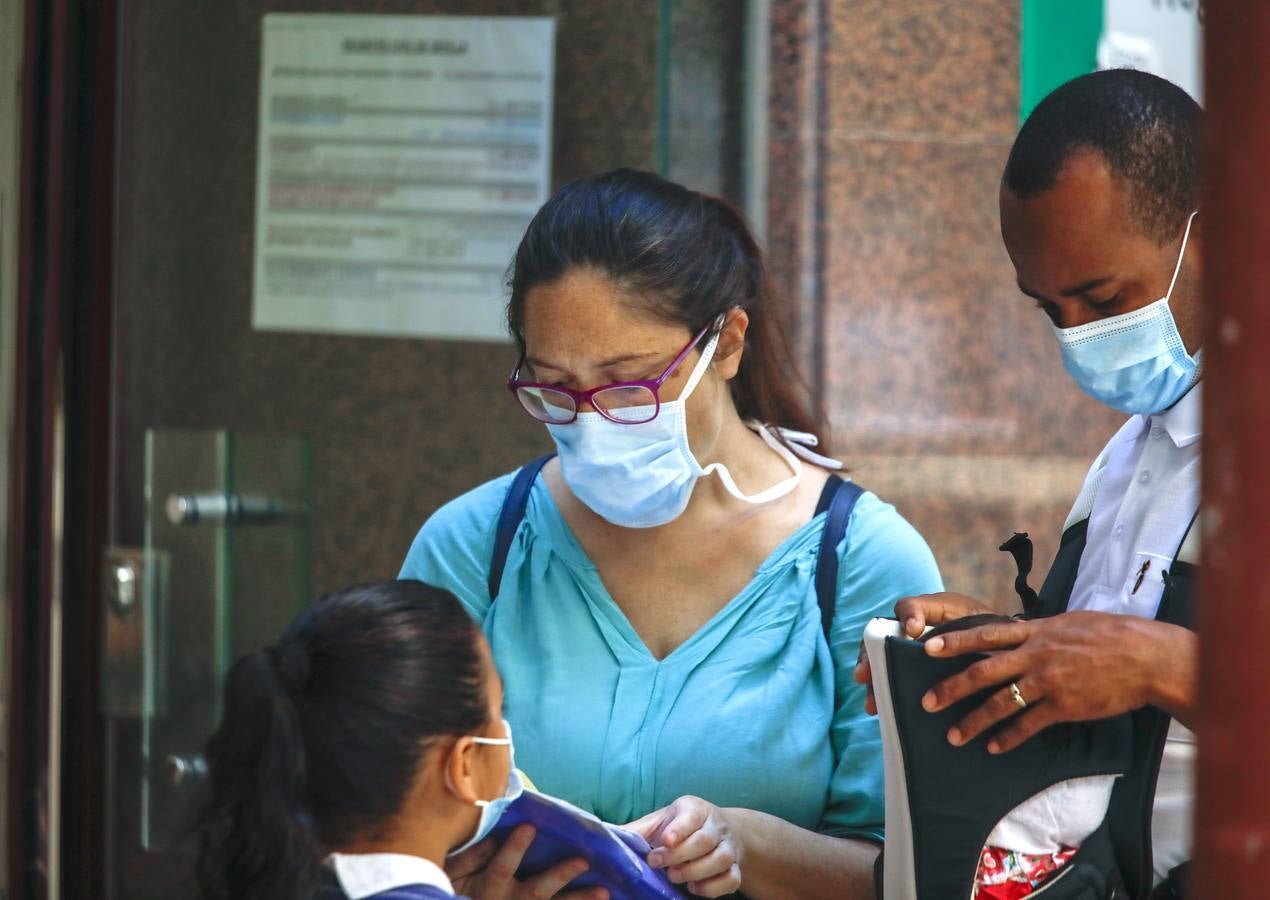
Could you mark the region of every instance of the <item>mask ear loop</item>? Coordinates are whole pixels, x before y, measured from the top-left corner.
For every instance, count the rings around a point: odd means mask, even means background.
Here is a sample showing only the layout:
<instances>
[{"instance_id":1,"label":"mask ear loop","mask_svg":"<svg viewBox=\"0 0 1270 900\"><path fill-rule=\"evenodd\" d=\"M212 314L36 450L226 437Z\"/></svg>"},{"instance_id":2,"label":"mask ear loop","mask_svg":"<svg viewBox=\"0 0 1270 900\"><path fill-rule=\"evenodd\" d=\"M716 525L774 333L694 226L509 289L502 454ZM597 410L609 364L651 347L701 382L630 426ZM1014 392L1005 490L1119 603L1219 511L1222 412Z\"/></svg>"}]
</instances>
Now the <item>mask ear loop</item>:
<instances>
[{"instance_id":1,"label":"mask ear loop","mask_svg":"<svg viewBox=\"0 0 1270 900\"><path fill-rule=\"evenodd\" d=\"M1171 296L1178 277L1188 242L1194 219L1198 214L1198 209L1189 216L1185 231L1181 248L1179 252L1173 275L1167 292L1165 296L1166 301L1171 300Z\"/></svg>"},{"instance_id":2,"label":"mask ear loop","mask_svg":"<svg viewBox=\"0 0 1270 900\"><path fill-rule=\"evenodd\" d=\"M720 331L716 329L703 349L699 360L692 372L683 390L676 402L684 402L689 398L703 377L711 362L720 337Z\"/></svg>"},{"instance_id":3,"label":"mask ear loop","mask_svg":"<svg viewBox=\"0 0 1270 900\"><path fill-rule=\"evenodd\" d=\"M480 736L468 736L472 743L490 746L512 746L512 741L510 725L505 718L503 724L509 736L504 738L491 738ZM448 765L445 771L445 782L448 789L457 794L457 791L451 780ZM477 799L473 803L476 807L483 808L490 806L493 801Z\"/></svg>"}]
</instances>

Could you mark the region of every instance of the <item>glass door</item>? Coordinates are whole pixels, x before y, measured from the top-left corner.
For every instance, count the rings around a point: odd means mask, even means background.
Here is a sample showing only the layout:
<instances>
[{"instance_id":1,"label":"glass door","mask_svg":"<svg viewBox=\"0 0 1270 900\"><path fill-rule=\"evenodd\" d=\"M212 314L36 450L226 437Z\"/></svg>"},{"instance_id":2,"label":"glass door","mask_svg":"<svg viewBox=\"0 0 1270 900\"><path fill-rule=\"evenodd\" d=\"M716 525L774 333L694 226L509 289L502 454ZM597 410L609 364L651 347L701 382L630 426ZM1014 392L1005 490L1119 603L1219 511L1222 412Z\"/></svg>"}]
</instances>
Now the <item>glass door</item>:
<instances>
[{"instance_id":1,"label":"glass door","mask_svg":"<svg viewBox=\"0 0 1270 900\"><path fill-rule=\"evenodd\" d=\"M511 345L495 334L421 338L374 306L403 284L417 285L421 302L471 283L468 270L482 268L496 305L509 250L484 245L529 221L491 220L484 205L517 197L525 179L494 176L491 166L543 162L547 187L618 166L665 169L705 189L732 192L741 184L737 135L710 132L739 127L740 31L727 3L534 0L264 0L168 4L121 0L119 8L110 524L104 563L102 710L107 724L105 897L139 900L193 896L191 830L205 773L199 753L218 716L221 677L235 656L271 641L300 606L317 594L353 584L393 578L421 521L454 496L543 452L548 436L500 388L514 361ZM524 35L515 23L550 21L553 37L546 102L479 99L442 109L439 71L455 82L488 83L476 65L444 67L434 56L473 54L481 35L421 37L434 16L492 17L513 50ZM351 34L337 46L278 61L269 23L294 25L288 46L329 26L331 16L408 17L397 35ZM276 293L305 290L314 327L281 326L260 314L261 270ZM670 84L717 113L702 123L664 106ZM525 138L525 118L549 113L548 142L541 149ZM279 79L332 79L327 93L278 88ZM260 241L287 248L285 264L258 267ZM471 205L470 228L446 231L461 205ZM399 253L404 219L411 219L407 259ZM426 218L428 204L447 203L441 216ZM484 176L464 170L478 154ZM508 77L538 77L524 66Z\"/></svg>"}]
</instances>

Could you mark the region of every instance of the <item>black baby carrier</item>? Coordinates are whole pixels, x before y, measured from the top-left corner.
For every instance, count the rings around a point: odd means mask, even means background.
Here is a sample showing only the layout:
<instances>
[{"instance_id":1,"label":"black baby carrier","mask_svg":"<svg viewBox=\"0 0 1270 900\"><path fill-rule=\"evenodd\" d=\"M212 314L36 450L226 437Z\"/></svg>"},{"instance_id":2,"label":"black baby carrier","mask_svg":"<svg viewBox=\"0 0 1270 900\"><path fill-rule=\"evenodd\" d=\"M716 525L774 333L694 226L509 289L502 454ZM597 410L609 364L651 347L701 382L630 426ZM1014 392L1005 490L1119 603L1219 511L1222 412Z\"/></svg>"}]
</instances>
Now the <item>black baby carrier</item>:
<instances>
[{"instance_id":1,"label":"black baby carrier","mask_svg":"<svg viewBox=\"0 0 1270 900\"><path fill-rule=\"evenodd\" d=\"M946 731L997 689L991 688L936 713L926 713L919 702L928 688L984 657L977 654L954 658L930 658L919 642L900 636L900 623L877 618L865 630L865 643L870 659L881 727L885 760L886 845L876 870L880 900L970 900L981 851L992 829L1015 808L1047 788L1069 779L1102 775L1123 776L1131 767L1131 724L1126 718L1051 727L1011 752L995 756L988 753L986 734L958 748L947 742ZM1032 895L1050 900L1104 900L1110 894L1116 864L1107 821L1083 842L1075 856L1050 876Z\"/></svg>"},{"instance_id":2,"label":"black baby carrier","mask_svg":"<svg viewBox=\"0 0 1270 900\"><path fill-rule=\"evenodd\" d=\"M1165 711L1149 706L1112 719L1052 726L1010 752L993 757L986 748L990 732L959 748L948 744L946 731L994 692L994 687L937 713L923 711L919 700L930 687L984 657L974 654L953 658L928 657L922 644L901 636L899 622L874 619L865 633L882 731L886 773L886 845L874 871L878 900L945 900L970 897L981 849L993 827L1017 806L1054 784L1073 778L1109 774L1118 775L1103 825L1083 842L1078 853L1030 895L1045 900L1184 900L1188 897L1189 863L1178 867L1158 886L1153 885L1151 822L1156 783L1171 719ZM1078 514L1064 532L1057 557L1039 593L1028 587L1033 548L1026 534L1017 534L1000 548L1013 556L1019 571L1015 584L1027 618L1041 618L1066 612L1085 545L1088 519ZM1156 619L1193 629L1198 534L1190 528L1163 578L1165 586Z\"/></svg>"}]
</instances>

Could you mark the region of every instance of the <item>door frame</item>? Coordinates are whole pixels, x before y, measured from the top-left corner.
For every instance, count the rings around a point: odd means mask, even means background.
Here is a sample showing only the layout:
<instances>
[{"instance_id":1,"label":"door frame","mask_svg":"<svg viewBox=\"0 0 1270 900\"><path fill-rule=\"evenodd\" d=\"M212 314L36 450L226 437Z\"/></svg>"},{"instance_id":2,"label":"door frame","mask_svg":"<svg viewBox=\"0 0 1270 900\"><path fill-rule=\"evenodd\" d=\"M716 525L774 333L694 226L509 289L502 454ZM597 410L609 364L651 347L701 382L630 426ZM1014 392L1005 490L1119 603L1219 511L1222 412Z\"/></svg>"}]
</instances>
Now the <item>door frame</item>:
<instances>
[{"instance_id":1,"label":"door frame","mask_svg":"<svg viewBox=\"0 0 1270 900\"><path fill-rule=\"evenodd\" d=\"M11 599L7 654L11 700L4 735L8 753L6 867L11 898L96 897L105 881L105 725L99 711L101 556L109 525L111 341L114 230L115 106L118 16L115 0L20 0L23 8L22 89L19 134L18 286L15 306L13 428L11 443L7 591Z\"/></svg>"}]
</instances>

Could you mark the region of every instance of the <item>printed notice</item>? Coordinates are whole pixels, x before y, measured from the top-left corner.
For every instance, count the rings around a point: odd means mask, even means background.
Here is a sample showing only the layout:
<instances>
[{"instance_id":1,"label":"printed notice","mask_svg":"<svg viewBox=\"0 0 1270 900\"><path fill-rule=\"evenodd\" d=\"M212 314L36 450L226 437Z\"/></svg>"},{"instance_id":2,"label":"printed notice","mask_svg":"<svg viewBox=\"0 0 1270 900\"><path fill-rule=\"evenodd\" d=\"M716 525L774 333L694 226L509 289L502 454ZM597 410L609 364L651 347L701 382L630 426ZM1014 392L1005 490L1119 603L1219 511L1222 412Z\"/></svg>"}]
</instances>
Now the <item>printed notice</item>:
<instances>
[{"instance_id":1,"label":"printed notice","mask_svg":"<svg viewBox=\"0 0 1270 900\"><path fill-rule=\"evenodd\" d=\"M257 329L483 340L504 340L505 271L527 224L548 192L555 22L548 18L271 14L264 17L260 103L252 325Z\"/></svg>"}]
</instances>

